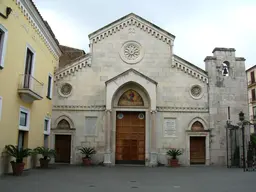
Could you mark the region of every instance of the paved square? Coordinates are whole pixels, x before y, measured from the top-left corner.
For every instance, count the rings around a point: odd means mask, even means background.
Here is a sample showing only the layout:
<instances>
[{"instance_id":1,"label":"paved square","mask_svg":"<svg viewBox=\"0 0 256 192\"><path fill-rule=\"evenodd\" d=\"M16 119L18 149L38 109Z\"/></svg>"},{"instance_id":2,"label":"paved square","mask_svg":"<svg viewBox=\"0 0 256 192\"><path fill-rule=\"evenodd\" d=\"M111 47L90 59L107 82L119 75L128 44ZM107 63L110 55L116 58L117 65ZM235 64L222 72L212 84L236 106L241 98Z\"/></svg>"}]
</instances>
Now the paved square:
<instances>
[{"instance_id":1,"label":"paved square","mask_svg":"<svg viewBox=\"0 0 256 192\"><path fill-rule=\"evenodd\" d=\"M0 178L0 192L43 192L47 191L52 192L101 192L119 191L124 192L128 191L153 192L166 192L170 191L187 192L236 192L255 191L256 172L246 172L244 173L242 169L231 169L216 167L187 167L173 168L159 167L155 168L119 166L109 168L106 167L59 166L45 170L37 169L26 171L23 176L19 177L9 176L4 176Z\"/></svg>"}]
</instances>

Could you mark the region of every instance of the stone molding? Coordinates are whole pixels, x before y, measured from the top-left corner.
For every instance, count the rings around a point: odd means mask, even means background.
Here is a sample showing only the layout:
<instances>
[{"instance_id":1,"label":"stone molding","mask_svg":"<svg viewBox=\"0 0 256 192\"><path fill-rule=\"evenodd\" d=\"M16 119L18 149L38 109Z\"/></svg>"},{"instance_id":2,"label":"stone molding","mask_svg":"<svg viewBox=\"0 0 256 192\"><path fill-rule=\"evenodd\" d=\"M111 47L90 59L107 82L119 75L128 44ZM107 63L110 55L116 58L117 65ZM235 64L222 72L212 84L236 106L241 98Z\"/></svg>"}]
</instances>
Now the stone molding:
<instances>
[{"instance_id":1,"label":"stone molding","mask_svg":"<svg viewBox=\"0 0 256 192\"><path fill-rule=\"evenodd\" d=\"M93 105L89 106L79 105L54 105L53 107L53 111L100 111L111 112L111 110L107 110L105 105ZM170 107L162 106L158 106L157 105L156 110L150 111L151 113L162 112L195 112L208 113L209 111L209 109L208 108L198 107Z\"/></svg>"},{"instance_id":2,"label":"stone molding","mask_svg":"<svg viewBox=\"0 0 256 192\"><path fill-rule=\"evenodd\" d=\"M53 107L53 111L105 111L106 109L105 105L93 105L89 106L77 105L54 105Z\"/></svg>"},{"instance_id":3,"label":"stone molding","mask_svg":"<svg viewBox=\"0 0 256 192\"><path fill-rule=\"evenodd\" d=\"M208 76L205 74L204 74L198 70L193 68L181 60L174 56L172 67L174 68L176 67L178 69L191 76L194 78L198 79L198 80L207 84L208 84Z\"/></svg>"},{"instance_id":4,"label":"stone molding","mask_svg":"<svg viewBox=\"0 0 256 192\"><path fill-rule=\"evenodd\" d=\"M91 57L88 53L88 56L78 61L77 61L70 65L68 65L65 67L55 72L55 76L54 81L57 81L71 74L74 74L81 69L87 67L85 66L91 67Z\"/></svg>"},{"instance_id":5,"label":"stone molding","mask_svg":"<svg viewBox=\"0 0 256 192\"><path fill-rule=\"evenodd\" d=\"M128 16L122 18L118 21L113 23L108 26L104 27L93 33L89 35L90 40L91 44L95 44L100 41L101 41L114 34L117 33L123 29L129 27L134 26L141 30L145 31L146 33L150 34L161 41L171 45L175 37L167 34L163 32L163 30L158 29L148 22L146 22L141 19L137 15L133 14L129 14Z\"/></svg>"},{"instance_id":6,"label":"stone molding","mask_svg":"<svg viewBox=\"0 0 256 192\"><path fill-rule=\"evenodd\" d=\"M37 14L36 8L31 1L21 0L13 0L16 4L20 10L21 12L28 21L38 35L39 37L44 43L49 50L54 56L57 60L61 54L61 51L51 34L48 29L45 25L44 21L41 19L39 14ZM14 15L16 14L14 13L13 13Z\"/></svg>"},{"instance_id":7,"label":"stone molding","mask_svg":"<svg viewBox=\"0 0 256 192\"><path fill-rule=\"evenodd\" d=\"M198 107L171 107L161 106L157 106L157 111L160 112L195 112L208 113L209 111L209 109L208 108Z\"/></svg>"}]
</instances>

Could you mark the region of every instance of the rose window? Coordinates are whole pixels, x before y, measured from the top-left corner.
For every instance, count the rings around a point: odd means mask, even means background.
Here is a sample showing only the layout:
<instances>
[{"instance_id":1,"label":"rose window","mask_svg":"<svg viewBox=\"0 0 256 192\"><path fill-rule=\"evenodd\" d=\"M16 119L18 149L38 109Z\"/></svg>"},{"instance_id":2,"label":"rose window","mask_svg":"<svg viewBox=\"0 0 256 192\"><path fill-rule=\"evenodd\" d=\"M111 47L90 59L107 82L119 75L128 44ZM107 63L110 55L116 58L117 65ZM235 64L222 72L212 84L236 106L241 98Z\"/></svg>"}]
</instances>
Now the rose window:
<instances>
[{"instance_id":1,"label":"rose window","mask_svg":"<svg viewBox=\"0 0 256 192\"><path fill-rule=\"evenodd\" d=\"M138 58L140 54L140 50L139 46L136 45L132 43L129 44L124 47L124 53L125 57L129 60L134 60Z\"/></svg>"}]
</instances>

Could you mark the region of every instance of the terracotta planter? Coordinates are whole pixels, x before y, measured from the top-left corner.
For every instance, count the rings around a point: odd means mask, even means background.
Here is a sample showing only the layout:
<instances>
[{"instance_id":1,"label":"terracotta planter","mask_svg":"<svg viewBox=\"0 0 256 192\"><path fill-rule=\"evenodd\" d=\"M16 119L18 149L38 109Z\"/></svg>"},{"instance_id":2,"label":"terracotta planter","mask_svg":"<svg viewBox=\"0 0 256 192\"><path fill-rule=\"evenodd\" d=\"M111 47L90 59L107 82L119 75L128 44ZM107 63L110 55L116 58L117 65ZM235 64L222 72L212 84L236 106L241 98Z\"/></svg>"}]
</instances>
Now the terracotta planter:
<instances>
[{"instance_id":1,"label":"terracotta planter","mask_svg":"<svg viewBox=\"0 0 256 192\"><path fill-rule=\"evenodd\" d=\"M41 157L40 162L40 167L43 168L48 168L48 167L50 160L51 159L42 159Z\"/></svg>"},{"instance_id":2,"label":"terracotta planter","mask_svg":"<svg viewBox=\"0 0 256 192\"><path fill-rule=\"evenodd\" d=\"M90 158L84 158L86 157L82 158L84 166L85 164L85 166L89 166L93 163L92 162Z\"/></svg>"},{"instance_id":3,"label":"terracotta planter","mask_svg":"<svg viewBox=\"0 0 256 192\"><path fill-rule=\"evenodd\" d=\"M13 175L19 176L22 175L24 169L25 163L22 162L22 163L11 162L13 173Z\"/></svg>"},{"instance_id":4,"label":"terracotta planter","mask_svg":"<svg viewBox=\"0 0 256 192\"><path fill-rule=\"evenodd\" d=\"M169 166L174 167L179 167L180 166L178 160L179 159L169 159Z\"/></svg>"}]
</instances>

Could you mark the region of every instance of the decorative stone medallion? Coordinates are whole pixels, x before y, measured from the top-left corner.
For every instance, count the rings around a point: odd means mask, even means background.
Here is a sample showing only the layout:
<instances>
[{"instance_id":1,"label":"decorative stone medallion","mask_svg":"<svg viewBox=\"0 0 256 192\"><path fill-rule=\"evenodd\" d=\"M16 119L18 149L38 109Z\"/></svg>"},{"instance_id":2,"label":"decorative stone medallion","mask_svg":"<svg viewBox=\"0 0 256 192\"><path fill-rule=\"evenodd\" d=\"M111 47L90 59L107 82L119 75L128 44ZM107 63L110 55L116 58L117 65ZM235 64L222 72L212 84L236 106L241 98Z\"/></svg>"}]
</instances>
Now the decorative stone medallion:
<instances>
[{"instance_id":1,"label":"decorative stone medallion","mask_svg":"<svg viewBox=\"0 0 256 192\"><path fill-rule=\"evenodd\" d=\"M119 53L122 60L127 63L130 64L135 64L141 61L144 55L144 52L142 46L137 42L133 41L129 41L125 43L124 43L122 47L121 48L120 53Z\"/></svg>"},{"instance_id":2,"label":"decorative stone medallion","mask_svg":"<svg viewBox=\"0 0 256 192\"><path fill-rule=\"evenodd\" d=\"M200 99L201 98L203 94L202 89L200 85L193 85L190 90L190 95L195 99Z\"/></svg>"},{"instance_id":3,"label":"decorative stone medallion","mask_svg":"<svg viewBox=\"0 0 256 192\"><path fill-rule=\"evenodd\" d=\"M61 85L59 89L59 94L64 97L66 97L70 96L72 92L72 88L71 84L67 83L65 83Z\"/></svg>"}]
</instances>

